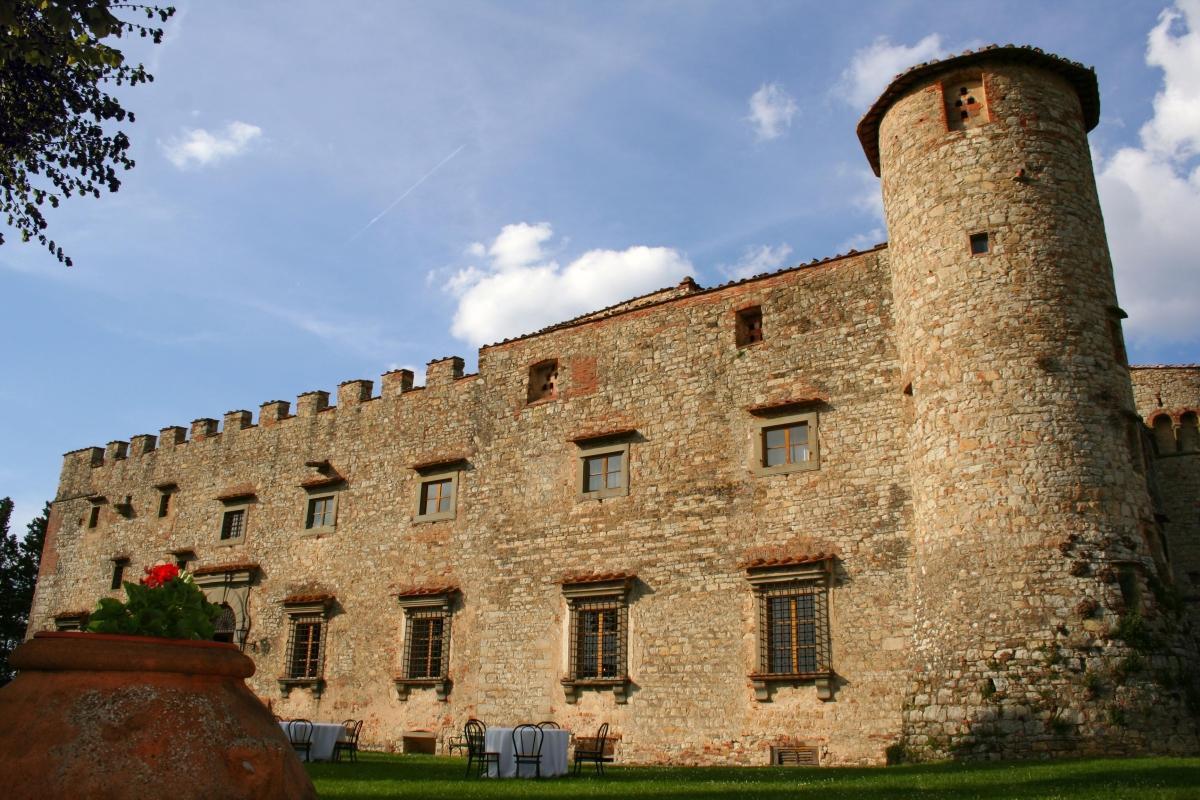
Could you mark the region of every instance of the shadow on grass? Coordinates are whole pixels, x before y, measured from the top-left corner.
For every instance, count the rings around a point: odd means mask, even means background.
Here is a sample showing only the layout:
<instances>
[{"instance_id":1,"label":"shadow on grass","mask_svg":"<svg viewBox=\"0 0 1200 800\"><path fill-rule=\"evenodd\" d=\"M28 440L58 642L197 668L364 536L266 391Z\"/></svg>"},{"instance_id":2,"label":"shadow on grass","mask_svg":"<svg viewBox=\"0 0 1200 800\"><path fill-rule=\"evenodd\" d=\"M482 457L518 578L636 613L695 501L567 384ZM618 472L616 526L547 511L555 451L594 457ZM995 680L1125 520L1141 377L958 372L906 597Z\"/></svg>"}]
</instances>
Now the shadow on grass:
<instances>
[{"instance_id":1,"label":"shadow on grass","mask_svg":"<svg viewBox=\"0 0 1200 800\"><path fill-rule=\"evenodd\" d=\"M1200 797L1200 759L1145 759L966 764L953 763L882 768L754 768L610 767L604 778L588 775L541 780L490 780L464 777L465 760L433 757L364 754L358 764L312 764L308 768L321 797L354 800L376 798L470 800L477 798L570 797L634 800L681 800L688 798L735 798L743 800L819 797L823 800L880 800L900 798L1007 800L1014 798L1060 798L1064 800L1135 798L1139 800Z\"/></svg>"}]
</instances>

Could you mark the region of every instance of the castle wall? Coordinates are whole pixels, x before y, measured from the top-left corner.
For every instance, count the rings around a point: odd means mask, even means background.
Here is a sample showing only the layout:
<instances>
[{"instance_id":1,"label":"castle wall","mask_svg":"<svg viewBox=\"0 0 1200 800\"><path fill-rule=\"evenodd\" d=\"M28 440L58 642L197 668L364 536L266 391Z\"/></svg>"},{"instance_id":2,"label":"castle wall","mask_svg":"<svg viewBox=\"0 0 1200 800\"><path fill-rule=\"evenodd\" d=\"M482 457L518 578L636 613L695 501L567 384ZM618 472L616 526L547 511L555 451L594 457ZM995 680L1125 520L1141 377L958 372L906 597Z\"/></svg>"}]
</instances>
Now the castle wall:
<instances>
[{"instance_id":1,"label":"castle wall","mask_svg":"<svg viewBox=\"0 0 1200 800\"><path fill-rule=\"evenodd\" d=\"M879 250L706 292L691 289L675 299L481 350L479 375L455 378L452 360L431 364L427 388L366 399L362 384L343 385L338 406L321 410L321 396L301 396L298 415L275 420L280 404L265 404L256 426L244 414L227 414L223 430L200 420L184 442L170 428L158 448L121 458L122 445L111 445L102 463L92 450L67 455L56 510L63 520L55 541L57 564L36 597L35 626L50 627L55 613L90 607L107 588L115 555L130 558L130 576L184 548L196 552L193 568L256 563L260 570L250 594L247 650L259 667L250 684L283 715L323 719L366 717L365 743L395 747L403 730L457 727L473 715L493 725L551 718L580 733L608 720L619 734L623 761L764 764L772 743L820 746L823 763L879 763L898 735L910 637L909 581L910 501L904 466L899 371L888 332L891 324L886 250ZM774 684L766 701L755 698L758 622L745 564L755 558L808 556L835 553L829 601L834 685L826 701L811 680ZM565 576L617 572L636 575L628 604L628 701L605 689L585 689L569 704L561 681L567 667L567 606L561 583ZM400 700L391 680L400 670L403 614L393 594L400 588L459 586L452 621L449 694L443 703L430 688L414 687ZM818 415L819 469L758 476L750 469L756 416L746 408L799 399ZM286 596L328 594L337 598L328 626L324 692L293 687L284 698L275 679L285 670ZM629 428L629 494L600 500L579 499L579 434ZM448 521L413 522L420 463L463 456L456 518ZM315 536L303 528L309 461L326 461L345 478L335 531ZM225 495L253 490L244 540L226 547L218 540ZM557 358L559 397L528 402L529 367ZM736 311L760 305L765 341L743 347L734 344ZM168 517L156 517L160 484L178 484ZM86 527L94 496L104 496L98 527ZM128 495L131 512L113 509Z\"/></svg>"}]
</instances>

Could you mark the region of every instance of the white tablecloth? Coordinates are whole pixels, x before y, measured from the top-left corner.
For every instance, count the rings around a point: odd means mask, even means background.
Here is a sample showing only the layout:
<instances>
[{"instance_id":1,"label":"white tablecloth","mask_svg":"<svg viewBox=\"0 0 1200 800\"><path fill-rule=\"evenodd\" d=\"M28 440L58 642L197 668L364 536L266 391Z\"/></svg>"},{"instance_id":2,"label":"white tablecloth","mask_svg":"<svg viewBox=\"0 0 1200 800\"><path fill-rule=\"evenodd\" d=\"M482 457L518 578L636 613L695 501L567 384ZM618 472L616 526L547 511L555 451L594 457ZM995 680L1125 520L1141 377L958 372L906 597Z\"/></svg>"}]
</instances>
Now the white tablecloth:
<instances>
[{"instance_id":1,"label":"white tablecloth","mask_svg":"<svg viewBox=\"0 0 1200 800\"><path fill-rule=\"evenodd\" d=\"M309 760L331 760L335 744L343 734L345 729L342 724L324 723L313 723L313 727L309 755ZM287 737L289 733L289 722L281 722L280 726Z\"/></svg>"},{"instance_id":2,"label":"white tablecloth","mask_svg":"<svg viewBox=\"0 0 1200 800\"><path fill-rule=\"evenodd\" d=\"M570 732L561 730L544 729L541 751L541 765L540 773L542 777L564 776L567 772ZM485 751L499 753L499 777L515 777L515 767L512 728L488 728L485 734ZM519 777L534 777L537 772L533 763L522 763ZM497 768L489 764L488 777L497 777Z\"/></svg>"}]
</instances>

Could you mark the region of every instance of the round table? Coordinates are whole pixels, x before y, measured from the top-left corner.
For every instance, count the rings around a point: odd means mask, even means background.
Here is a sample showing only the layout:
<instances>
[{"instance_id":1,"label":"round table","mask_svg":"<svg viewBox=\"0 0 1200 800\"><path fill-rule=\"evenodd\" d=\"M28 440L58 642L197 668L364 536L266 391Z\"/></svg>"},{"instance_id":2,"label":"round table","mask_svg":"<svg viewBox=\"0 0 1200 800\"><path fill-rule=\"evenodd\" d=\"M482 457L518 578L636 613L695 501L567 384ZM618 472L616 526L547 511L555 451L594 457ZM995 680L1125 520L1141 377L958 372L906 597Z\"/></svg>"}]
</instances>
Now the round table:
<instances>
[{"instance_id":1,"label":"round table","mask_svg":"<svg viewBox=\"0 0 1200 800\"><path fill-rule=\"evenodd\" d=\"M488 729L485 734L485 751L499 753L499 768L489 764L488 777L535 777L536 771L535 765L531 763L521 763L520 776L516 776L513 742L513 728L496 727ZM544 729L541 751L540 773L542 777L554 777L568 774L568 748L571 734L567 731L554 729Z\"/></svg>"},{"instance_id":2,"label":"round table","mask_svg":"<svg viewBox=\"0 0 1200 800\"><path fill-rule=\"evenodd\" d=\"M335 743L346 733L343 724L331 723L312 723L313 728L310 741L309 760L320 760L327 761L332 759ZM281 721L279 725L289 739L289 721Z\"/></svg>"}]
</instances>

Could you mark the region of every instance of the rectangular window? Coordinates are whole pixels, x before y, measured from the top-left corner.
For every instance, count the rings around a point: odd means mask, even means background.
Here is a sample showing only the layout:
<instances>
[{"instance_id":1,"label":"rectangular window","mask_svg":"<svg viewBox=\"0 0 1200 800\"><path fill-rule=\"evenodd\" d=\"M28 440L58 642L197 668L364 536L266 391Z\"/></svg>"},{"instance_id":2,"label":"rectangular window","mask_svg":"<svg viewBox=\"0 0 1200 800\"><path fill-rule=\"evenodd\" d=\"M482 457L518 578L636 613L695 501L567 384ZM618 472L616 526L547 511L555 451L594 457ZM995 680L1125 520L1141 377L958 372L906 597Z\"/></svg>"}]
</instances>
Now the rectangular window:
<instances>
[{"instance_id":1,"label":"rectangular window","mask_svg":"<svg viewBox=\"0 0 1200 800\"><path fill-rule=\"evenodd\" d=\"M220 537L221 541L240 541L244 535L245 527L246 509L235 509L226 511L223 516L221 531Z\"/></svg>"},{"instance_id":2,"label":"rectangular window","mask_svg":"<svg viewBox=\"0 0 1200 800\"><path fill-rule=\"evenodd\" d=\"M598 499L627 495L629 488L629 445L626 441L613 444L583 447L579 451L579 468L577 476L580 499Z\"/></svg>"},{"instance_id":3,"label":"rectangular window","mask_svg":"<svg viewBox=\"0 0 1200 800\"><path fill-rule=\"evenodd\" d=\"M580 679L618 678L624 673L622 654L622 629L621 620L624 607L618 603L583 603L576 609L575 622L574 677Z\"/></svg>"},{"instance_id":4,"label":"rectangular window","mask_svg":"<svg viewBox=\"0 0 1200 800\"><path fill-rule=\"evenodd\" d=\"M308 503L305 525L305 529L334 528L336 521L336 495L311 498Z\"/></svg>"},{"instance_id":5,"label":"rectangular window","mask_svg":"<svg viewBox=\"0 0 1200 800\"><path fill-rule=\"evenodd\" d=\"M170 508L172 493L164 491L160 495L160 500L158 508L158 517L162 518L168 516Z\"/></svg>"},{"instance_id":6,"label":"rectangular window","mask_svg":"<svg viewBox=\"0 0 1200 800\"><path fill-rule=\"evenodd\" d=\"M406 644L406 677L410 679L435 678L443 676L443 637L446 632L445 615L440 609L431 611L414 611L409 614Z\"/></svg>"},{"instance_id":7,"label":"rectangular window","mask_svg":"<svg viewBox=\"0 0 1200 800\"><path fill-rule=\"evenodd\" d=\"M288 679L319 679L322 673L323 639L324 618L320 615L306 615L291 616L290 641L288 647Z\"/></svg>"},{"instance_id":8,"label":"rectangular window","mask_svg":"<svg viewBox=\"0 0 1200 800\"><path fill-rule=\"evenodd\" d=\"M457 500L460 469L464 462L460 461L444 463L453 465L420 466L415 468L418 472L416 507L413 522L423 522L455 519L457 512Z\"/></svg>"},{"instance_id":9,"label":"rectangular window","mask_svg":"<svg viewBox=\"0 0 1200 800\"><path fill-rule=\"evenodd\" d=\"M420 515L449 513L453 508L453 482L449 479L440 479L426 482L422 484L422 493L420 509Z\"/></svg>"},{"instance_id":10,"label":"rectangular window","mask_svg":"<svg viewBox=\"0 0 1200 800\"><path fill-rule=\"evenodd\" d=\"M530 367L527 397L528 402L532 403L539 400L550 399L557 397L558 372L558 363L556 358L538 363Z\"/></svg>"},{"instance_id":11,"label":"rectangular window","mask_svg":"<svg viewBox=\"0 0 1200 800\"><path fill-rule=\"evenodd\" d=\"M760 305L737 311L735 334L737 347L742 347L763 341L763 318Z\"/></svg>"},{"instance_id":12,"label":"rectangular window","mask_svg":"<svg viewBox=\"0 0 1200 800\"><path fill-rule=\"evenodd\" d=\"M125 571L129 563L128 559L114 559L111 580L110 589L115 590L121 589L123 584Z\"/></svg>"},{"instance_id":13,"label":"rectangular window","mask_svg":"<svg viewBox=\"0 0 1200 800\"><path fill-rule=\"evenodd\" d=\"M767 428L763 429L763 448L764 456L763 467L769 467L809 462L810 454L808 443L809 439L807 422L799 422L790 425Z\"/></svg>"},{"instance_id":14,"label":"rectangular window","mask_svg":"<svg viewBox=\"0 0 1200 800\"><path fill-rule=\"evenodd\" d=\"M753 458L752 469L756 474L767 475L819 468L819 456L817 444L817 413L807 413L763 418L752 422L753 440Z\"/></svg>"},{"instance_id":15,"label":"rectangular window","mask_svg":"<svg viewBox=\"0 0 1200 800\"><path fill-rule=\"evenodd\" d=\"M988 253L990 249L989 236L988 232L972 233L969 238L970 244L970 251L972 255L978 255Z\"/></svg>"},{"instance_id":16,"label":"rectangular window","mask_svg":"<svg viewBox=\"0 0 1200 800\"><path fill-rule=\"evenodd\" d=\"M96 528L98 525L100 513L100 505L94 503L90 508L87 525L88 529Z\"/></svg>"},{"instance_id":17,"label":"rectangular window","mask_svg":"<svg viewBox=\"0 0 1200 800\"><path fill-rule=\"evenodd\" d=\"M770 675L809 675L829 672L828 617L826 603L826 588L823 583L809 582L765 588L760 596L760 672Z\"/></svg>"}]
</instances>

